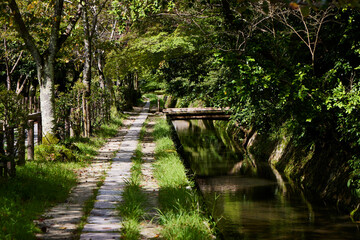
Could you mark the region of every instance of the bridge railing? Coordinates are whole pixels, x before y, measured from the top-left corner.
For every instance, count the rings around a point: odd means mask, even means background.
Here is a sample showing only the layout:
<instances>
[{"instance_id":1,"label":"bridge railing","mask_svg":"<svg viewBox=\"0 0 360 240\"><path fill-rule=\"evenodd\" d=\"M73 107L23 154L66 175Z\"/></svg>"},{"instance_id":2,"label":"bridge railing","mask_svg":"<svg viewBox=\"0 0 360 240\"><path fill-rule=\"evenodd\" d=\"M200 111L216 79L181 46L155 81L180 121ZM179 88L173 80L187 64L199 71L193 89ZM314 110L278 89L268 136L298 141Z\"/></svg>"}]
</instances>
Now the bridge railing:
<instances>
[{"instance_id":1,"label":"bridge railing","mask_svg":"<svg viewBox=\"0 0 360 240\"><path fill-rule=\"evenodd\" d=\"M210 108L206 107L208 108L167 108L162 111L168 116L166 117L170 118L172 120L176 120L195 119L207 119L226 120L230 118L231 114L229 108Z\"/></svg>"}]
</instances>

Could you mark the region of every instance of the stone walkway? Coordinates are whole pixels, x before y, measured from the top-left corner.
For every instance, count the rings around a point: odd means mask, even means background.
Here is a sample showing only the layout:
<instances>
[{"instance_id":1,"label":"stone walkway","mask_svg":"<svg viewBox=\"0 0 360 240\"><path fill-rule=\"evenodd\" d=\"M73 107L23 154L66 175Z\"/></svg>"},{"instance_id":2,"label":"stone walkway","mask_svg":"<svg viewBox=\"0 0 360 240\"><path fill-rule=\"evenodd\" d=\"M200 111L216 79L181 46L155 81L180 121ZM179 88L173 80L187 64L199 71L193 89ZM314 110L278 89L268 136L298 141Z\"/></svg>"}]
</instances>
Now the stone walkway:
<instances>
[{"instance_id":1,"label":"stone walkway","mask_svg":"<svg viewBox=\"0 0 360 240\"><path fill-rule=\"evenodd\" d=\"M130 171L132 164L131 159L137 147L140 131L148 115L149 107L149 101L145 106L140 114L138 115L122 141L120 146L118 146L120 150L112 160L112 163L105 179L104 183L99 190L94 207L87 220L87 224L83 227L83 232L80 237L81 240L97 240L120 239L121 220L118 213L115 208L117 204L121 201L121 194L125 186L125 181L129 178L131 173Z\"/></svg>"},{"instance_id":2,"label":"stone walkway","mask_svg":"<svg viewBox=\"0 0 360 240\"><path fill-rule=\"evenodd\" d=\"M154 155L155 143L153 137L153 129L155 124L155 120L154 116L150 115L148 119L148 123L146 127L146 132L142 141L143 164L142 165L142 180L141 182L142 190L147 197L148 204L147 211L145 218L141 223L141 240L158 239L160 235L161 228L156 217L157 215L157 209L159 209L159 204L158 200L159 194L159 186L156 179L154 177L154 169L153 164L155 160Z\"/></svg>"},{"instance_id":3,"label":"stone walkway","mask_svg":"<svg viewBox=\"0 0 360 240\"><path fill-rule=\"evenodd\" d=\"M35 235L37 239L52 239L61 240L59 239L68 240L74 238L74 232L77 228L80 221L83 215L83 208L86 201L90 199L93 195L94 190L98 188L97 184L110 166L112 157L114 156L114 152L119 151L120 144L134 120L133 115L123 121L124 126L119 131L116 136L108 141L103 147L98 150L98 154L95 158L90 166L86 168L77 171L78 177L78 185L72 189L69 196L65 202L57 205L50 209L37 220L33 221L40 227L43 232Z\"/></svg>"}]
</instances>

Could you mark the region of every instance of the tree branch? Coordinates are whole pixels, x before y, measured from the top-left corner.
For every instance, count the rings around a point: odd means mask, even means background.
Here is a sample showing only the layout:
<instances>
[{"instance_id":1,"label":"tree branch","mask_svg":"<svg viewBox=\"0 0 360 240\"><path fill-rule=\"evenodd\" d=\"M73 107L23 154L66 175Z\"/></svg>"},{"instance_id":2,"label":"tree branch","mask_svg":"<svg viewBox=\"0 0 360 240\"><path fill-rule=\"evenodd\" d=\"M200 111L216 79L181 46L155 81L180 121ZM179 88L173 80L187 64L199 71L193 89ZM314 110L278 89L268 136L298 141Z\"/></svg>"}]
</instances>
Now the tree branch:
<instances>
[{"instance_id":1,"label":"tree branch","mask_svg":"<svg viewBox=\"0 0 360 240\"><path fill-rule=\"evenodd\" d=\"M49 46L49 53L55 55L57 51L59 48L58 43L59 45L58 39L58 35L60 28L60 24L62 16L63 10L63 6L64 0L57 0L55 4L55 9L53 17L53 25L51 31Z\"/></svg>"},{"instance_id":2,"label":"tree branch","mask_svg":"<svg viewBox=\"0 0 360 240\"><path fill-rule=\"evenodd\" d=\"M11 75L13 73L21 58L23 53L23 50L22 50L19 55L14 65L13 66L13 67L10 72Z\"/></svg>"},{"instance_id":3,"label":"tree branch","mask_svg":"<svg viewBox=\"0 0 360 240\"><path fill-rule=\"evenodd\" d=\"M17 83L17 87L16 92L17 95L21 93L24 88L25 85L29 76L27 75L24 80L22 84L21 85L20 87L20 80L21 80L23 75L21 75Z\"/></svg>"},{"instance_id":4,"label":"tree branch","mask_svg":"<svg viewBox=\"0 0 360 240\"><path fill-rule=\"evenodd\" d=\"M65 31L58 39L57 47L57 51L59 50L62 45L67 39L70 35L72 31L76 25L77 22L81 16L82 10L82 5L80 2L78 5L77 11L74 17L71 18L69 23Z\"/></svg>"},{"instance_id":5,"label":"tree branch","mask_svg":"<svg viewBox=\"0 0 360 240\"><path fill-rule=\"evenodd\" d=\"M35 42L33 38L30 34L24 22L21 14L17 4L15 0L10 0L9 2L9 6L11 10L11 14L17 28L17 30L31 54L38 65L42 65L43 59L40 53L38 48L36 47Z\"/></svg>"},{"instance_id":6,"label":"tree branch","mask_svg":"<svg viewBox=\"0 0 360 240\"><path fill-rule=\"evenodd\" d=\"M96 27L98 19L99 14L100 14L108 1L109 0L104 0L103 4L100 7L95 15L94 15L92 24L92 28L90 32L90 38L91 40L96 30Z\"/></svg>"}]
</instances>

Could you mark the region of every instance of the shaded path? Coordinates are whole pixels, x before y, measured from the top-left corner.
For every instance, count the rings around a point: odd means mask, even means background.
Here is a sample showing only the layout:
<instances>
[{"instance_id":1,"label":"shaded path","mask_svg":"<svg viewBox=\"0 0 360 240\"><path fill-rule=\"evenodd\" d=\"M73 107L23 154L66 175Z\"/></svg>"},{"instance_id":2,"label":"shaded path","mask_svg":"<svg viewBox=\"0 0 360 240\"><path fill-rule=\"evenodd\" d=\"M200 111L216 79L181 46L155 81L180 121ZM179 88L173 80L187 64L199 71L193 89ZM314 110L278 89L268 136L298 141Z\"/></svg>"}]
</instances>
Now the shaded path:
<instances>
[{"instance_id":1,"label":"shaded path","mask_svg":"<svg viewBox=\"0 0 360 240\"><path fill-rule=\"evenodd\" d=\"M121 200L121 194L125 186L125 181L129 178L131 173L130 171L132 164L131 159L137 147L140 131L148 115L149 107L149 101L145 106L140 114L136 118L132 125L125 136L119 147L120 150L112 160L112 164L103 185L99 190L95 205L88 218L87 223L84 227L83 232L79 238L83 240L88 239L94 240L99 239L103 240L108 239L120 239L119 229L121 228L121 220L118 216L118 212L115 210L116 206Z\"/></svg>"},{"instance_id":2,"label":"shaded path","mask_svg":"<svg viewBox=\"0 0 360 240\"><path fill-rule=\"evenodd\" d=\"M112 158L115 152L119 150L120 144L134 120L133 115L123 121L123 126L119 131L116 136L108 140L106 144L98 150L98 154L94 159L90 166L77 171L78 177L78 185L72 189L66 201L55 206L43 214L39 219L34 221L41 229L43 233L36 234L36 239L62 239L66 240L74 238L74 234L84 214L83 209L85 202L89 200L93 195L94 190L98 188L97 184L104 173L110 166Z\"/></svg>"}]
</instances>

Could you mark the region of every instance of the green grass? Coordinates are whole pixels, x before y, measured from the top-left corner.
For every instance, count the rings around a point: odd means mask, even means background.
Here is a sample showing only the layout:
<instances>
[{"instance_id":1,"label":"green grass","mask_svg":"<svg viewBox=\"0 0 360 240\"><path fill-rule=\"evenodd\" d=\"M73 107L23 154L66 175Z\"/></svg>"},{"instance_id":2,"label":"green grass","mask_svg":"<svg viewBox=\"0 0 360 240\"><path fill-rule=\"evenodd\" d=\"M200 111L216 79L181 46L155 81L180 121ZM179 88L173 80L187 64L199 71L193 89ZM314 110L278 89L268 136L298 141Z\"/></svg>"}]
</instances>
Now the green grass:
<instances>
[{"instance_id":1,"label":"green grass","mask_svg":"<svg viewBox=\"0 0 360 240\"><path fill-rule=\"evenodd\" d=\"M166 137L170 138L171 136L171 129L169 125L167 123L165 119L159 119L155 125L154 127L153 136L155 140L155 141L160 139L161 138Z\"/></svg>"},{"instance_id":2,"label":"green grass","mask_svg":"<svg viewBox=\"0 0 360 240\"><path fill-rule=\"evenodd\" d=\"M35 239L35 233L41 232L32 221L38 219L45 210L57 203L64 202L68 196L70 189L76 185L77 179L76 175L73 170L81 168L87 165L93 157L97 154L97 150L106 142L106 138L113 137L122 124L123 115L113 114L112 119L108 124L102 126L95 132L95 136L91 138L76 138L68 139L63 142L56 142L51 145L42 145L37 147L39 155L35 157L41 157L31 162L27 162L25 166L17 166L17 173L16 177L7 179L0 179L0 239L27 239ZM85 207L85 211L93 203L89 200ZM71 159L66 155L71 151Z\"/></svg>"},{"instance_id":3,"label":"green grass","mask_svg":"<svg viewBox=\"0 0 360 240\"><path fill-rule=\"evenodd\" d=\"M139 222L138 220L134 219L128 219L124 222L123 223L123 229L125 229L122 233L122 239L132 240L136 240L140 239Z\"/></svg>"},{"instance_id":4,"label":"green grass","mask_svg":"<svg viewBox=\"0 0 360 240\"><path fill-rule=\"evenodd\" d=\"M126 183L125 189L122 194L122 202L118 207L120 215L123 219L122 235L124 239L128 239L132 240L139 239L140 235L140 221L144 216L146 212L145 208L146 208L147 199L145 194L142 190L140 185L142 178L141 166L143 161L142 159L141 144L139 144L132 159L133 165L131 169L131 178Z\"/></svg>"},{"instance_id":5,"label":"green grass","mask_svg":"<svg viewBox=\"0 0 360 240\"><path fill-rule=\"evenodd\" d=\"M155 164L154 162L155 169L154 176L158 179L160 188L166 188L173 187L171 188L185 187L189 185L190 183L186 175L186 170L179 157L176 153L171 153L163 154L163 152L159 158Z\"/></svg>"},{"instance_id":6,"label":"green grass","mask_svg":"<svg viewBox=\"0 0 360 240\"><path fill-rule=\"evenodd\" d=\"M207 223L207 219L198 212L190 212L182 209L176 213L172 212L167 212L166 214L160 213L160 221L164 226L164 230L162 231L162 235L164 239L180 240L206 240L211 239L211 229L209 229L209 225Z\"/></svg>"},{"instance_id":7,"label":"green grass","mask_svg":"<svg viewBox=\"0 0 360 240\"><path fill-rule=\"evenodd\" d=\"M150 102L150 108L153 107L157 107L157 103L158 99L159 99L160 108L164 108L165 103L164 102L163 98L159 98L157 94L155 93L147 93L142 97L148 98Z\"/></svg>"},{"instance_id":8,"label":"green grass","mask_svg":"<svg viewBox=\"0 0 360 240\"><path fill-rule=\"evenodd\" d=\"M161 223L164 227L161 234L166 239L211 239L213 231L209 226L211 226L211 221L207 219L201 210L199 196L197 192L193 190L194 182L189 180L186 174L186 170L179 156L176 151L174 144L171 139L171 129L166 120L160 118L155 125L153 135L156 142L155 155L156 161L154 165L155 170L154 174L160 186L159 199L160 207L158 215Z\"/></svg>"},{"instance_id":9,"label":"green grass","mask_svg":"<svg viewBox=\"0 0 360 240\"><path fill-rule=\"evenodd\" d=\"M69 190L76 184L76 174L71 170L82 166L75 163L41 163L31 162L22 167L17 167L17 177L6 180L1 180L0 185L0 239L35 239L34 233L41 232L32 221L38 216L48 207L57 202L62 202L67 198Z\"/></svg>"}]
</instances>

